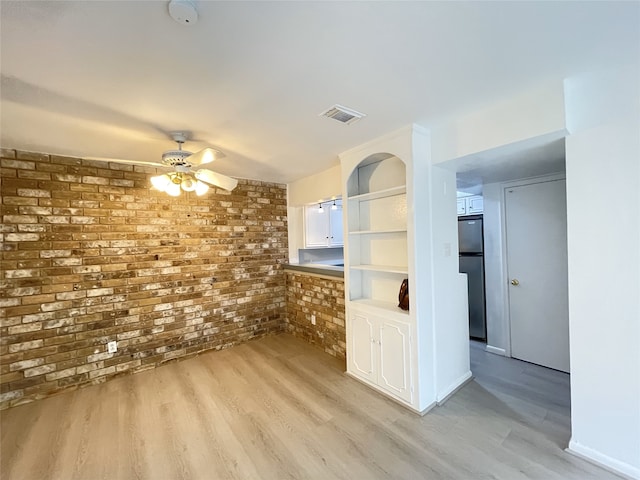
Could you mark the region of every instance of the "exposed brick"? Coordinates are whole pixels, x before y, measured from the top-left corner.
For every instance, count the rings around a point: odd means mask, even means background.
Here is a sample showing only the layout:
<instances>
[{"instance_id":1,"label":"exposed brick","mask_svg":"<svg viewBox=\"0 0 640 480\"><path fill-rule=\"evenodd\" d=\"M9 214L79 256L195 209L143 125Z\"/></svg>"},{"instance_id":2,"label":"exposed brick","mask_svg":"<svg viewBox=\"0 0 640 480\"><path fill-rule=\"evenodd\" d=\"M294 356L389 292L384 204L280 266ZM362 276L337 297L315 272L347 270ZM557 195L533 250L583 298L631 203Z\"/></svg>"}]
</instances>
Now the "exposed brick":
<instances>
[{"instance_id":1,"label":"exposed brick","mask_svg":"<svg viewBox=\"0 0 640 480\"><path fill-rule=\"evenodd\" d=\"M45 378L47 382L49 382L68 377L72 376L76 374L77 368L73 367L74 368L70 368L62 370L55 371L54 373L48 373Z\"/></svg>"},{"instance_id":2,"label":"exposed brick","mask_svg":"<svg viewBox=\"0 0 640 480\"><path fill-rule=\"evenodd\" d=\"M26 360L17 362L10 364L10 371L14 371L23 370L34 367L41 366L44 362L44 358L33 358L35 359Z\"/></svg>"},{"instance_id":3,"label":"exposed brick","mask_svg":"<svg viewBox=\"0 0 640 480\"><path fill-rule=\"evenodd\" d=\"M288 271L286 275L286 305L287 313L286 320L288 332L322 348L325 352L342 359L346 359L344 288L344 280L340 278L331 279L314 275ZM315 326L311 322L311 315L315 316Z\"/></svg>"},{"instance_id":4,"label":"exposed brick","mask_svg":"<svg viewBox=\"0 0 640 480\"><path fill-rule=\"evenodd\" d=\"M2 267L4 295L0 301L5 317L0 320L3 343L0 347L0 363L4 396L0 398L0 408L43 397L65 388L102 381L124 373L134 373L210 349L226 347L251 338L283 330L286 299L284 270L280 267L287 257L286 191L285 186L241 179L234 193L213 189L203 197L188 194L176 199L149 189L149 178L157 169L8 150L3 150L1 163L3 219L0 234L4 234ZM107 341L118 340L118 354L105 352ZM329 323L340 326L333 317Z\"/></svg>"},{"instance_id":5,"label":"exposed brick","mask_svg":"<svg viewBox=\"0 0 640 480\"><path fill-rule=\"evenodd\" d=\"M18 326L9 327L8 330L9 335L15 335L32 332L41 330L43 326L39 323L31 323L33 324L16 325Z\"/></svg>"},{"instance_id":6,"label":"exposed brick","mask_svg":"<svg viewBox=\"0 0 640 480\"><path fill-rule=\"evenodd\" d=\"M38 217L31 215L3 215L3 222L7 224L34 223L32 224L38 223Z\"/></svg>"},{"instance_id":7,"label":"exposed brick","mask_svg":"<svg viewBox=\"0 0 640 480\"><path fill-rule=\"evenodd\" d=\"M51 192L46 190L34 189L19 188L17 191L17 195L21 197L35 197L40 198L47 197L51 197Z\"/></svg>"},{"instance_id":8,"label":"exposed brick","mask_svg":"<svg viewBox=\"0 0 640 480\"><path fill-rule=\"evenodd\" d=\"M13 344L9 345L9 352L11 353L38 348L43 346L44 340L40 339L41 340L36 340L20 343Z\"/></svg>"},{"instance_id":9,"label":"exposed brick","mask_svg":"<svg viewBox=\"0 0 640 480\"><path fill-rule=\"evenodd\" d=\"M49 373L56 370L56 365L45 365L34 368L28 369L24 371L25 378L28 378Z\"/></svg>"}]
</instances>

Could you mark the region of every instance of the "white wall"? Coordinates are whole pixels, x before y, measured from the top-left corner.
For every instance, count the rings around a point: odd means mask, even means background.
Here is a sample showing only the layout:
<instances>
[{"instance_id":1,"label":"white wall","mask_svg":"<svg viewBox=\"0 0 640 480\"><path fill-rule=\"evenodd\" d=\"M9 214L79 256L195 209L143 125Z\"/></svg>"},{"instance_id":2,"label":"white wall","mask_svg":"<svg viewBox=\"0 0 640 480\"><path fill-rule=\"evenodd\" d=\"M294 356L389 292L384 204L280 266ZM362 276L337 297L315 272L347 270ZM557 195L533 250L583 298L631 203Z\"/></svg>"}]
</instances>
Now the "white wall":
<instances>
[{"instance_id":1,"label":"white wall","mask_svg":"<svg viewBox=\"0 0 640 480\"><path fill-rule=\"evenodd\" d=\"M300 206L335 198L341 196L341 168L339 164L328 169L318 173L295 181L288 184L288 200L290 205L295 206Z\"/></svg>"},{"instance_id":2,"label":"white wall","mask_svg":"<svg viewBox=\"0 0 640 480\"><path fill-rule=\"evenodd\" d=\"M457 117L432 129L432 164L438 164L495 148L541 136L550 137L557 133L563 134L565 129L564 93L562 81L554 81L531 89L485 108Z\"/></svg>"},{"instance_id":3,"label":"white wall","mask_svg":"<svg viewBox=\"0 0 640 480\"><path fill-rule=\"evenodd\" d=\"M434 339L435 357L436 401L442 402L471 376L470 368L467 279L465 274L459 274L457 209L456 181L455 172L432 166L430 174L430 198L433 245L432 258L433 294L430 300L434 306Z\"/></svg>"},{"instance_id":4,"label":"white wall","mask_svg":"<svg viewBox=\"0 0 640 480\"><path fill-rule=\"evenodd\" d=\"M572 434L569 450L640 479L640 145L640 68L622 72L586 75L566 80L567 124L571 134L566 141L569 274L570 341L571 347Z\"/></svg>"},{"instance_id":5,"label":"white wall","mask_svg":"<svg viewBox=\"0 0 640 480\"><path fill-rule=\"evenodd\" d=\"M341 196L341 167L337 165L319 173L292 182L287 185L288 199L287 198L288 227L289 259L290 263L299 263L298 249L304 248L304 205L335 198Z\"/></svg>"}]
</instances>

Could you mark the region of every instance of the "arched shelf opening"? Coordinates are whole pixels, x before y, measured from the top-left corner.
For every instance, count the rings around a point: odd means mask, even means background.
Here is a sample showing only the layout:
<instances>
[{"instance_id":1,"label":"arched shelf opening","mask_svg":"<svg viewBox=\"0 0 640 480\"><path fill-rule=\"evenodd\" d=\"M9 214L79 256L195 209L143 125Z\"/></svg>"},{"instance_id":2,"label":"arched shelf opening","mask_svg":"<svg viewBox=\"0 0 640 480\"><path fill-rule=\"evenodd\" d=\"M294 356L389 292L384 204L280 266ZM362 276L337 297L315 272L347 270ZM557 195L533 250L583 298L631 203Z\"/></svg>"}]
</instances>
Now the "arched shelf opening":
<instances>
[{"instance_id":1,"label":"arched shelf opening","mask_svg":"<svg viewBox=\"0 0 640 480\"><path fill-rule=\"evenodd\" d=\"M346 256L350 282L348 289L349 301L361 304L371 305L401 314L406 315L397 305L397 292L402 282L408 275L407 218L406 165L400 158L390 153L376 153L365 158L353 169L347 181L347 211L348 251Z\"/></svg>"}]
</instances>

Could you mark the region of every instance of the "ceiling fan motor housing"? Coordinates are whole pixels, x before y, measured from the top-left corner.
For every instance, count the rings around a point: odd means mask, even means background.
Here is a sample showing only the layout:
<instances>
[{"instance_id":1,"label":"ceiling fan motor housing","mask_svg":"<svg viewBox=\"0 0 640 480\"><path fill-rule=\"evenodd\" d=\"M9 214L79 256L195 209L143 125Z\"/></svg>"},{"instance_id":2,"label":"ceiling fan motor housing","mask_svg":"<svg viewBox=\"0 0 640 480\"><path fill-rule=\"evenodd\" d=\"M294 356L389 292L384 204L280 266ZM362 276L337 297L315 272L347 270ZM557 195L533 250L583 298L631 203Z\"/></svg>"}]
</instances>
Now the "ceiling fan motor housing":
<instances>
[{"instance_id":1,"label":"ceiling fan motor housing","mask_svg":"<svg viewBox=\"0 0 640 480\"><path fill-rule=\"evenodd\" d=\"M162 158L162 163L168 166L191 166L190 161L189 163L186 159L193 153L188 151L182 150L170 150L163 153Z\"/></svg>"}]
</instances>

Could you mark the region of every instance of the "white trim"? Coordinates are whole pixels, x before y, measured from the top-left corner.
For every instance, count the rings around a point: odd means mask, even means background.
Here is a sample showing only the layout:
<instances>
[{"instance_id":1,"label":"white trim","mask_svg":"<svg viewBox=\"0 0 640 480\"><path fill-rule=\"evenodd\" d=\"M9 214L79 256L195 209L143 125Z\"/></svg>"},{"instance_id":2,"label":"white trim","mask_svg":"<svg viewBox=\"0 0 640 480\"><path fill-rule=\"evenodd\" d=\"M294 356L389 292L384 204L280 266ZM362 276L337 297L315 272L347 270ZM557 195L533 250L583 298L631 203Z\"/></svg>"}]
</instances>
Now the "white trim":
<instances>
[{"instance_id":1,"label":"white trim","mask_svg":"<svg viewBox=\"0 0 640 480\"><path fill-rule=\"evenodd\" d=\"M505 349L488 345L486 345L485 350L486 352L506 357L508 356Z\"/></svg>"},{"instance_id":2,"label":"white trim","mask_svg":"<svg viewBox=\"0 0 640 480\"><path fill-rule=\"evenodd\" d=\"M437 399L436 397L437 405L440 406L443 404L454 394L468 382L472 380L472 375L471 371L468 371L441 392L437 394Z\"/></svg>"},{"instance_id":3,"label":"white trim","mask_svg":"<svg viewBox=\"0 0 640 480\"><path fill-rule=\"evenodd\" d=\"M439 404L435 401L425 407L424 409L420 410L416 409L411 403L395 395L389 391L370 381L353 373L347 371L343 373L350 378L359 382L375 390L383 395L390 400L416 414L423 416Z\"/></svg>"},{"instance_id":4,"label":"white trim","mask_svg":"<svg viewBox=\"0 0 640 480\"><path fill-rule=\"evenodd\" d=\"M640 468L634 466L610 457L593 449L580 444L571 439L565 451L580 458L626 478L632 480L636 480L640 479Z\"/></svg>"}]
</instances>

